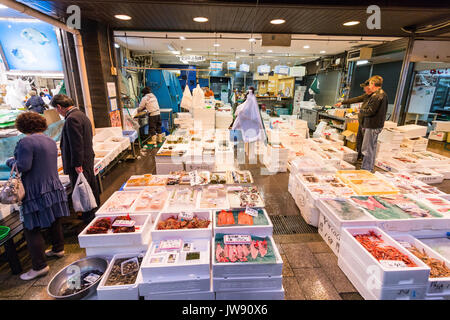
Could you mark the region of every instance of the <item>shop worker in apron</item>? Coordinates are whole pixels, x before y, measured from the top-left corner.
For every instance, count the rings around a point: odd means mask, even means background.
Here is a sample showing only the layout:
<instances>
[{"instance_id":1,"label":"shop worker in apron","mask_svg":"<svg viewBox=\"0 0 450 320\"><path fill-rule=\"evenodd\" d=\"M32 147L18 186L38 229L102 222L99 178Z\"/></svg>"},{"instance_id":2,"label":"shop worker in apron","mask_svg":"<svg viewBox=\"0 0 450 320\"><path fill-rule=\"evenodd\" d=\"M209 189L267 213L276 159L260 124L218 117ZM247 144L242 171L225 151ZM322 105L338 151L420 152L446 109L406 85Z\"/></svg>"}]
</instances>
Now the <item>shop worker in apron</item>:
<instances>
[{"instance_id":1,"label":"shop worker in apron","mask_svg":"<svg viewBox=\"0 0 450 320\"><path fill-rule=\"evenodd\" d=\"M163 139L162 131L161 126L162 125L159 106L158 101L155 95L151 91L149 87L144 87L142 90L143 97L139 106L137 112L140 112L146 109L148 113L149 133L151 140L150 144L156 145L157 143L161 143Z\"/></svg>"},{"instance_id":2,"label":"shop worker in apron","mask_svg":"<svg viewBox=\"0 0 450 320\"><path fill-rule=\"evenodd\" d=\"M367 80L363 83L359 85L363 88L363 89L365 93L363 95L348 99L343 101L336 104L335 105L336 107L340 107L342 105L348 105L356 103L361 103L362 101L362 106L361 108L366 105L369 100L369 93L370 95L369 86L369 80ZM363 117L360 112L359 114L358 112L358 130L356 138L356 147L358 154L358 160L362 158L362 151L361 153L363 139L362 128L363 121Z\"/></svg>"}]
</instances>

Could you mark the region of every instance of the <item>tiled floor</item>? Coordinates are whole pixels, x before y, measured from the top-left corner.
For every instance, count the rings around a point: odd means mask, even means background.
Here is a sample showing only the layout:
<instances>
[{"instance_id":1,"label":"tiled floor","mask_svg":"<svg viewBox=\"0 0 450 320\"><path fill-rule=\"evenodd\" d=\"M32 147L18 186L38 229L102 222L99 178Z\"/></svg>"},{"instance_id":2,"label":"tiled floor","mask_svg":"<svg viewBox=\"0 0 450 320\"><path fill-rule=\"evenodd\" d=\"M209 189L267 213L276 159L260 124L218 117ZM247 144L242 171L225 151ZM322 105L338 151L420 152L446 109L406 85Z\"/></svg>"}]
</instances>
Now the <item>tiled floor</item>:
<instances>
[{"instance_id":1,"label":"tiled floor","mask_svg":"<svg viewBox=\"0 0 450 320\"><path fill-rule=\"evenodd\" d=\"M354 300L362 298L337 265L337 258L322 239L318 233L303 234L273 235L283 259L283 285L285 289L285 300L321 300L325 299L340 300ZM66 253L65 258L49 260L50 272L47 276L33 281L27 282L20 280L18 276L11 275L8 265L3 262L0 266L0 299L50 299L46 291L46 286L51 278L63 267L85 256L84 249L79 248L77 236L84 226L74 217L69 217L64 224L65 231ZM260 175L260 167L256 165L243 166L253 172L255 183L263 193L269 215L301 215L287 189L289 173L285 173L269 176ZM101 196L102 203L115 191L119 189L130 175L153 172L155 167L154 160L154 151L146 154L137 160L120 163L103 180L104 191ZM25 245L19 253L24 270L28 270L32 266ZM450 152L443 150L443 144L432 141L429 150L450 156ZM445 192L450 192L450 180L446 181L438 187Z\"/></svg>"}]
</instances>

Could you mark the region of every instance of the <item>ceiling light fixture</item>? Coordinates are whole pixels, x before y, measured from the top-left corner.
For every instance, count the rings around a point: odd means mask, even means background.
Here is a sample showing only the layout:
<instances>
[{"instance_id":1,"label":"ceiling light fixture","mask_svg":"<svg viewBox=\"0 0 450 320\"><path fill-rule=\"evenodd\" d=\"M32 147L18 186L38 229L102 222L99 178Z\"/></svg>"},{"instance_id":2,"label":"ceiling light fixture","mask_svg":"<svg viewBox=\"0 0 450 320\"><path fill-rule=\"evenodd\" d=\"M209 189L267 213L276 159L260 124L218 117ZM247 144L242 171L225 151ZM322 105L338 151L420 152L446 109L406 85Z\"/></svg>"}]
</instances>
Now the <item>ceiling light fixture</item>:
<instances>
[{"instance_id":1,"label":"ceiling light fixture","mask_svg":"<svg viewBox=\"0 0 450 320\"><path fill-rule=\"evenodd\" d=\"M219 47L221 45L217 43L216 44L215 42L214 47Z\"/></svg>"},{"instance_id":2,"label":"ceiling light fixture","mask_svg":"<svg viewBox=\"0 0 450 320\"><path fill-rule=\"evenodd\" d=\"M359 21L351 21L343 23L344 26L352 26L357 25L361 22Z\"/></svg>"},{"instance_id":3,"label":"ceiling light fixture","mask_svg":"<svg viewBox=\"0 0 450 320\"><path fill-rule=\"evenodd\" d=\"M192 51L192 49L190 48L186 48L186 51Z\"/></svg>"},{"instance_id":4,"label":"ceiling light fixture","mask_svg":"<svg viewBox=\"0 0 450 320\"><path fill-rule=\"evenodd\" d=\"M246 52L246 50L244 49L239 50L242 52Z\"/></svg>"},{"instance_id":5,"label":"ceiling light fixture","mask_svg":"<svg viewBox=\"0 0 450 320\"><path fill-rule=\"evenodd\" d=\"M273 24L282 24L286 22L285 20L281 19L273 19L275 20L271 20L270 23Z\"/></svg>"},{"instance_id":6,"label":"ceiling light fixture","mask_svg":"<svg viewBox=\"0 0 450 320\"><path fill-rule=\"evenodd\" d=\"M272 53L274 51L270 50L267 50L268 53Z\"/></svg>"},{"instance_id":7,"label":"ceiling light fixture","mask_svg":"<svg viewBox=\"0 0 450 320\"><path fill-rule=\"evenodd\" d=\"M202 22L207 22L208 20L208 18L204 17L196 17L192 19L196 22L197 22L204 23Z\"/></svg>"},{"instance_id":8,"label":"ceiling light fixture","mask_svg":"<svg viewBox=\"0 0 450 320\"><path fill-rule=\"evenodd\" d=\"M309 49L311 47L308 45L303 46L304 49Z\"/></svg>"},{"instance_id":9,"label":"ceiling light fixture","mask_svg":"<svg viewBox=\"0 0 450 320\"><path fill-rule=\"evenodd\" d=\"M360 60L355 63L358 65L364 65L369 63L369 61L367 60Z\"/></svg>"},{"instance_id":10,"label":"ceiling light fixture","mask_svg":"<svg viewBox=\"0 0 450 320\"><path fill-rule=\"evenodd\" d=\"M187 39L183 36L178 37L181 39L179 40L185 40Z\"/></svg>"},{"instance_id":11,"label":"ceiling light fixture","mask_svg":"<svg viewBox=\"0 0 450 320\"><path fill-rule=\"evenodd\" d=\"M127 15L115 15L114 17L120 20L131 20L131 17Z\"/></svg>"},{"instance_id":12,"label":"ceiling light fixture","mask_svg":"<svg viewBox=\"0 0 450 320\"><path fill-rule=\"evenodd\" d=\"M327 52L323 50L319 52L321 53L322 54L323 54Z\"/></svg>"},{"instance_id":13,"label":"ceiling light fixture","mask_svg":"<svg viewBox=\"0 0 450 320\"><path fill-rule=\"evenodd\" d=\"M250 38L249 41L252 42L256 42L256 39L254 38Z\"/></svg>"},{"instance_id":14,"label":"ceiling light fixture","mask_svg":"<svg viewBox=\"0 0 450 320\"><path fill-rule=\"evenodd\" d=\"M116 43L114 44L115 48L120 48L120 45Z\"/></svg>"}]
</instances>

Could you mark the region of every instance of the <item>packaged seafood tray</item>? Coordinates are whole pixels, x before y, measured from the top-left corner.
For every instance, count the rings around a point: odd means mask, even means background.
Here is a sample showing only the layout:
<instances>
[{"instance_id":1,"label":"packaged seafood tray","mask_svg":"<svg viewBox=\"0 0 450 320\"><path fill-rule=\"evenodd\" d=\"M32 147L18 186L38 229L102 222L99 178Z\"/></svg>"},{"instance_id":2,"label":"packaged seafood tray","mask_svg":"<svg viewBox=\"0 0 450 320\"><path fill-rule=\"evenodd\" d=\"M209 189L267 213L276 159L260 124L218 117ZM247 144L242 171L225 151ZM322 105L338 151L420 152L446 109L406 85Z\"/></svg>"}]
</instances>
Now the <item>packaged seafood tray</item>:
<instances>
[{"instance_id":1,"label":"packaged seafood tray","mask_svg":"<svg viewBox=\"0 0 450 320\"><path fill-rule=\"evenodd\" d=\"M182 163L184 159L186 156L187 150L186 146L180 146L168 145L164 144L159 150L155 156L155 162L160 163Z\"/></svg>"},{"instance_id":2,"label":"packaged seafood tray","mask_svg":"<svg viewBox=\"0 0 450 320\"><path fill-rule=\"evenodd\" d=\"M229 204L227 196L227 187L223 185L211 185L203 187L199 200L198 208L202 210L209 209L213 210L220 209L229 209Z\"/></svg>"},{"instance_id":3,"label":"packaged seafood tray","mask_svg":"<svg viewBox=\"0 0 450 320\"><path fill-rule=\"evenodd\" d=\"M362 195L373 195L394 194L399 194L399 189L395 187L384 179L356 179L354 180L350 180L349 185L357 194Z\"/></svg>"},{"instance_id":4,"label":"packaged seafood tray","mask_svg":"<svg viewBox=\"0 0 450 320\"><path fill-rule=\"evenodd\" d=\"M409 157L402 153L398 154L395 154L391 156L391 159L396 161L396 162L400 164L407 169L413 169L418 167L421 166L420 162L417 160L413 158Z\"/></svg>"},{"instance_id":5,"label":"packaged seafood tray","mask_svg":"<svg viewBox=\"0 0 450 320\"><path fill-rule=\"evenodd\" d=\"M151 218L149 215L128 215L124 216L120 215L110 215L108 216L99 216L93 219L93 220L78 236L79 245L81 248L102 247L108 246L109 247L118 246L122 247L136 245L148 245L148 235L150 235L151 225L152 227Z\"/></svg>"},{"instance_id":6,"label":"packaged seafood tray","mask_svg":"<svg viewBox=\"0 0 450 320\"><path fill-rule=\"evenodd\" d=\"M377 220L378 227L387 231L410 231L428 229L439 229L449 227L450 219L445 219L444 215L429 207L423 203L405 195L386 195L384 196L353 196L349 198L358 206L362 208Z\"/></svg>"},{"instance_id":7,"label":"packaged seafood tray","mask_svg":"<svg viewBox=\"0 0 450 320\"><path fill-rule=\"evenodd\" d=\"M189 240L173 239L168 239L159 241L153 241L143 260L141 267L143 282L140 288L140 295L144 296L152 293L161 292L200 291L208 291L210 288L210 240L206 239L193 239Z\"/></svg>"},{"instance_id":8,"label":"packaged seafood tray","mask_svg":"<svg viewBox=\"0 0 450 320\"><path fill-rule=\"evenodd\" d=\"M198 185L202 186L206 185L210 183L210 172L208 171L199 171L195 170L190 172L189 173L191 180L191 186L198 186Z\"/></svg>"},{"instance_id":9,"label":"packaged seafood tray","mask_svg":"<svg viewBox=\"0 0 450 320\"><path fill-rule=\"evenodd\" d=\"M213 277L213 288L215 292L223 292L246 291L271 290L282 290L282 276L277 276L255 277L250 274L246 277L231 277L221 278Z\"/></svg>"},{"instance_id":10,"label":"packaged seafood tray","mask_svg":"<svg viewBox=\"0 0 450 320\"><path fill-rule=\"evenodd\" d=\"M198 204L198 196L201 191L191 187L181 187L172 190L169 196L166 207L166 212L170 212L191 211L196 209Z\"/></svg>"},{"instance_id":11,"label":"packaged seafood tray","mask_svg":"<svg viewBox=\"0 0 450 320\"><path fill-rule=\"evenodd\" d=\"M234 291L216 292L216 300L284 300L285 291L283 287L279 290L275 290L243 291Z\"/></svg>"},{"instance_id":12,"label":"packaged seafood tray","mask_svg":"<svg viewBox=\"0 0 450 320\"><path fill-rule=\"evenodd\" d=\"M445 218L450 218L450 201L444 199L438 196L428 195L422 194L418 194L416 195L411 197L423 203L429 207L432 208L438 212L443 214Z\"/></svg>"},{"instance_id":13,"label":"packaged seafood tray","mask_svg":"<svg viewBox=\"0 0 450 320\"><path fill-rule=\"evenodd\" d=\"M342 182L336 175L332 173L328 174L324 173L299 173L298 176L306 185L322 183L334 184L335 185L340 185L344 186Z\"/></svg>"},{"instance_id":14,"label":"packaged seafood tray","mask_svg":"<svg viewBox=\"0 0 450 320\"><path fill-rule=\"evenodd\" d=\"M137 190L135 191L115 191L112 195L102 206L96 213L96 215L107 215L117 213L125 213L130 212L133 204L140 194L142 190Z\"/></svg>"},{"instance_id":15,"label":"packaged seafood tray","mask_svg":"<svg viewBox=\"0 0 450 320\"><path fill-rule=\"evenodd\" d=\"M339 253L341 228L348 226L376 226L376 220L363 210L355 205L347 198L325 198L318 200L317 204L320 214L318 224L318 232L336 255Z\"/></svg>"},{"instance_id":16,"label":"packaged seafood tray","mask_svg":"<svg viewBox=\"0 0 450 320\"><path fill-rule=\"evenodd\" d=\"M450 158L428 151L422 151L420 152L414 152L404 153L403 155L407 157L409 157L419 162L420 165L430 167L448 165L450 162Z\"/></svg>"},{"instance_id":17,"label":"packaged seafood tray","mask_svg":"<svg viewBox=\"0 0 450 320\"><path fill-rule=\"evenodd\" d=\"M401 172L407 170L407 167L402 162L389 157L383 155L382 157L378 156L375 161L375 166L386 171L391 172L396 172L394 173Z\"/></svg>"},{"instance_id":18,"label":"packaged seafood tray","mask_svg":"<svg viewBox=\"0 0 450 320\"><path fill-rule=\"evenodd\" d=\"M393 173L391 172L376 172L375 175L382 177L386 179L392 183L395 187L399 189L400 193L405 194L415 194L438 195L443 195L444 193L435 187L429 185L423 182L418 180L404 172Z\"/></svg>"},{"instance_id":19,"label":"packaged seafood tray","mask_svg":"<svg viewBox=\"0 0 450 320\"><path fill-rule=\"evenodd\" d=\"M427 127L426 126L422 126L411 124L412 125L407 125L399 126L395 129L398 131L404 134L404 138L415 138L422 137L426 136L427 131Z\"/></svg>"},{"instance_id":20,"label":"packaged seafood tray","mask_svg":"<svg viewBox=\"0 0 450 320\"><path fill-rule=\"evenodd\" d=\"M155 212L159 212L158 213L164 209L169 193L166 187L145 187L134 203L132 207L131 212L136 213L150 213L152 216L152 220L154 221L156 217Z\"/></svg>"},{"instance_id":21,"label":"packaged seafood tray","mask_svg":"<svg viewBox=\"0 0 450 320\"><path fill-rule=\"evenodd\" d=\"M228 171L228 181L233 184L253 184L254 182L251 172L247 170L231 170L233 171Z\"/></svg>"},{"instance_id":22,"label":"packaged seafood tray","mask_svg":"<svg viewBox=\"0 0 450 320\"><path fill-rule=\"evenodd\" d=\"M211 249L212 261L212 270L214 278L229 278L245 277L249 274L256 277L281 276L283 262L275 243L272 237L258 237L250 235L238 235L216 234L214 238L213 245ZM226 242L235 244L225 244L223 240L229 238L225 236L230 236L231 242Z\"/></svg>"},{"instance_id":23,"label":"packaged seafood tray","mask_svg":"<svg viewBox=\"0 0 450 320\"><path fill-rule=\"evenodd\" d=\"M227 191L229 204L229 208L234 209L250 207L253 208L262 208L266 206L259 192L257 187L251 187L235 186L233 187L228 187Z\"/></svg>"},{"instance_id":24,"label":"packaged seafood tray","mask_svg":"<svg viewBox=\"0 0 450 320\"><path fill-rule=\"evenodd\" d=\"M309 156L304 156L302 157L298 157L291 161L291 173L298 173L303 172L307 173L318 172L327 172L334 173L337 171L335 167L329 165L325 165L324 162L313 157Z\"/></svg>"},{"instance_id":25,"label":"packaged seafood tray","mask_svg":"<svg viewBox=\"0 0 450 320\"><path fill-rule=\"evenodd\" d=\"M151 234L154 241L161 240L168 238L195 239L209 239L212 235L213 226L211 212L209 211L201 211L197 211L173 213L169 212L160 212L151 230Z\"/></svg>"},{"instance_id":26,"label":"packaged seafood tray","mask_svg":"<svg viewBox=\"0 0 450 320\"><path fill-rule=\"evenodd\" d=\"M123 190L127 191L132 190L137 190L145 188L143 187L148 187L150 182L152 178L152 174L147 174L143 175L134 175L129 178L123 188Z\"/></svg>"},{"instance_id":27,"label":"packaged seafood tray","mask_svg":"<svg viewBox=\"0 0 450 320\"><path fill-rule=\"evenodd\" d=\"M210 180L210 184L233 184L233 181L231 180L227 171L223 171L225 172L212 172L211 175Z\"/></svg>"},{"instance_id":28,"label":"packaged seafood tray","mask_svg":"<svg viewBox=\"0 0 450 320\"><path fill-rule=\"evenodd\" d=\"M341 160L344 160L344 152L337 149L329 145L321 145L320 147L323 152L333 157L337 158Z\"/></svg>"},{"instance_id":29,"label":"packaged seafood tray","mask_svg":"<svg viewBox=\"0 0 450 320\"><path fill-rule=\"evenodd\" d=\"M362 283L367 283L367 271L371 270L371 282L374 287L384 288L385 287L397 287L401 286L410 287L414 286L419 287L428 285L428 280L430 272L430 268L414 255L404 248L389 235L377 227L344 227L341 231L341 241L338 260L343 260L349 263L352 271L361 279L366 281Z\"/></svg>"},{"instance_id":30,"label":"packaged seafood tray","mask_svg":"<svg viewBox=\"0 0 450 320\"><path fill-rule=\"evenodd\" d=\"M335 174L345 183L350 183L351 181L360 180L367 180L371 179L372 180L376 180L378 179L375 175L370 172L366 170L353 170L355 171L346 170L344 171L340 170Z\"/></svg>"},{"instance_id":31,"label":"packaged seafood tray","mask_svg":"<svg viewBox=\"0 0 450 320\"><path fill-rule=\"evenodd\" d=\"M97 295L99 300L139 300L139 285L142 281L142 275L140 272L140 266L144 257L146 252L134 252L136 253L118 254L114 255L97 288Z\"/></svg>"},{"instance_id":32,"label":"packaged seafood tray","mask_svg":"<svg viewBox=\"0 0 450 320\"><path fill-rule=\"evenodd\" d=\"M336 167L337 170L355 170L356 168L355 166L347 162L342 160L339 165L339 166Z\"/></svg>"},{"instance_id":33,"label":"packaged seafood tray","mask_svg":"<svg viewBox=\"0 0 450 320\"><path fill-rule=\"evenodd\" d=\"M189 172L197 170L204 171L210 171L210 172L215 170L215 162L213 159L206 161L204 159L198 162L192 161L188 159L187 159L185 163L185 170Z\"/></svg>"},{"instance_id":34,"label":"packaged seafood tray","mask_svg":"<svg viewBox=\"0 0 450 320\"><path fill-rule=\"evenodd\" d=\"M431 268L426 294L433 297L440 296L450 296L450 262L448 260L415 237L406 234L404 235L393 235L393 238L401 245L412 253Z\"/></svg>"},{"instance_id":35,"label":"packaged seafood tray","mask_svg":"<svg viewBox=\"0 0 450 320\"><path fill-rule=\"evenodd\" d=\"M413 177L418 180L428 184L437 184L442 183L444 179L443 175L431 169L425 168L418 168L414 169L410 169L405 172Z\"/></svg>"},{"instance_id":36,"label":"packaged seafood tray","mask_svg":"<svg viewBox=\"0 0 450 320\"><path fill-rule=\"evenodd\" d=\"M213 211L214 227L214 234L220 233L225 234L249 234L261 237L273 236L273 225L265 209L260 209L248 210L253 215L247 214L244 208L243 210Z\"/></svg>"},{"instance_id":37,"label":"packaged seafood tray","mask_svg":"<svg viewBox=\"0 0 450 320\"><path fill-rule=\"evenodd\" d=\"M338 265L362 297L366 300L421 300L425 298L425 294L427 289L427 285L408 285L408 284L397 286L383 286L374 280L368 281L367 274L363 275L357 270L355 270L355 266L358 261L354 260L348 260L348 258L339 256L338 259Z\"/></svg>"},{"instance_id":38,"label":"packaged seafood tray","mask_svg":"<svg viewBox=\"0 0 450 320\"><path fill-rule=\"evenodd\" d=\"M450 262L450 238L449 240L450 233L448 232L450 228L442 228L442 230L437 231L431 235L417 236L420 241L439 254L444 258Z\"/></svg>"},{"instance_id":39,"label":"packaged seafood tray","mask_svg":"<svg viewBox=\"0 0 450 320\"><path fill-rule=\"evenodd\" d=\"M446 180L450 179L450 165L445 165L447 166L439 167L435 167L433 170L440 174L444 176L444 180Z\"/></svg>"},{"instance_id":40,"label":"packaged seafood tray","mask_svg":"<svg viewBox=\"0 0 450 320\"><path fill-rule=\"evenodd\" d=\"M334 167L338 166L340 162L343 159L339 158L335 157L335 156L325 152L319 147L310 147L310 148L312 152L311 157L316 159L316 161L319 161L327 165L329 165Z\"/></svg>"}]
</instances>

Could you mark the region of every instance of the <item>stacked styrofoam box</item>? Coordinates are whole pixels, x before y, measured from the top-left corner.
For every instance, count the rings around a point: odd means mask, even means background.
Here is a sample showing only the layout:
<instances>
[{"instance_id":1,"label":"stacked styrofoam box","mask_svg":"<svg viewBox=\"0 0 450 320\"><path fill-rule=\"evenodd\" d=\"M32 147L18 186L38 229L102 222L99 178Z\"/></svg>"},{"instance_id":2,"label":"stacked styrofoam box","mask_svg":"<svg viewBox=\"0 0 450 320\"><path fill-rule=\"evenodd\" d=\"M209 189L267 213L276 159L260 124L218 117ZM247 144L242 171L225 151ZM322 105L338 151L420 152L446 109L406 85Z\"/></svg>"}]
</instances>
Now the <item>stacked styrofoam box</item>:
<instances>
[{"instance_id":1,"label":"stacked styrofoam box","mask_svg":"<svg viewBox=\"0 0 450 320\"><path fill-rule=\"evenodd\" d=\"M271 244L276 259L275 263L227 262L216 262L215 253L215 243L214 241L211 249L212 263L213 285L217 300L236 300L240 299L244 300L253 299L259 300L263 299L284 300L284 289L282 283L282 268L283 262L272 235L268 239ZM232 232L226 234L237 234Z\"/></svg>"},{"instance_id":2,"label":"stacked styrofoam box","mask_svg":"<svg viewBox=\"0 0 450 320\"><path fill-rule=\"evenodd\" d=\"M450 122L448 121L433 121L434 126L434 130L436 131L445 132L450 132Z\"/></svg>"},{"instance_id":3,"label":"stacked styrofoam box","mask_svg":"<svg viewBox=\"0 0 450 320\"><path fill-rule=\"evenodd\" d=\"M139 300L139 285L142 281L142 275L140 271L139 272L136 279L134 283L125 285L119 285L105 286L106 282L108 279L116 260L121 259L130 259L136 257L140 255L145 256L146 251L141 252L134 252L119 254L114 255L97 288L97 295L99 300Z\"/></svg>"},{"instance_id":4,"label":"stacked styrofoam box","mask_svg":"<svg viewBox=\"0 0 450 320\"><path fill-rule=\"evenodd\" d=\"M216 122L215 127L218 129L228 129L231 124L233 120L233 116L231 110L232 109L225 111L216 111L215 116L215 120Z\"/></svg>"},{"instance_id":5,"label":"stacked styrofoam box","mask_svg":"<svg viewBox=\"0 0 450 320\"><path fill-rule=\"evenodd\" d=\"M404 139L401 145L402 149L403 150L407 149L408 151L415 152L426 151L428 143L428 139L426 139L422 137L417 137L419 138L410 138Z\"/></svg>"},{"instance_id":6,"label":"stacked styrofoam box","mask_svg":"<svg viewBox=\"0 0 450 320\"><path fill-rule=\"evenodd\" d=\"M384 128L378 137L377 144L377 153L376 151L377 156L383 157L386 154L390 154L394 153L399 152L401 148L401 144L404 138L404 134L396 129L388 128Z\"/></svg>"},{"instance_id":7,"label":"stacked styrofoam box","mask_svg":"<svg viewBox=\"0 0 450 320\"><path fill-rule=\"evenodd\" d=\"M266 147L265 153L263 157L263 162L264 164L270 172L287 172L287 164L289 156L289 149L285 148L281 145L277 146L268 144Z\"/></svg>"},{"instance_id":8,"label":"stacked styrofoam box","mask_svg":"<svg viewBox=\"0 0 450 320\"><path fill-rule=\"evenodd\" d=\"M352 227L350 228L342 228L341 232L340 247L338 258L338 265L362 296L367 300L407 300L424 299L428 286L428 280L430 272L430 268L419 259L412 254L391 237L380 229L373 227ZM415 263L417 267L386 267L374 258L353 236L357 234L367 234L370 230L379 235L385 244L392 246L407 256Z\"/></svg>"},{"instance_id":9,"label":"stacked styrofoam box","mask_svg":"<svg viewBox=\"0 0 450 320\"><path fill-rule=\"evenodd\" d=\"M194 124L194 128L198 129L209 130L215 129L215 119L216 121L215 113L215 109L213 108L209 109L203 108L194 108L193 113Z\"/></svg>"},{"instance_id":10,"label":"stacked styrofoam box","mask_svg":"<svg viewBox=\"0 0 450 320\"><path fill-rule=\"evenodd\" d=\"M138 251L147 251L151 238L150 231L152 224L152 220L150 215L130 215L130 218L136 222L135 226L136 232L124 233L89 234L87 234L87 230L98 220L107 217L111 217L111 220L119 216L126 215L126 213L122 214L116 214L101 216L97 216L78 236L79 246L86 249L86 256L99 255L105 255L109 256L113 255Z\"/></svg>"},{"instance_id":11,"label":"stacked styrofoam box","mask_svg":"<svg viewBox=\"0 0 450 320\"><path fill-rule=\"evenodd\" d=\"M397 127L396 129L404 134L404 138L417 138L426 136L427 131L427 127L425 126L414 125L410 124L412 125L406 125Z\"/></svg>"},{"instance_id":12,"label":"stacked styrofoam box","mask_svg":"<svg viewBox=\"0 0 450 320\"><path fill-rule=\"evenodd\" d=\"M436 278L431 278L431 276L428 280L428 284L425 296L425 300L432 299L439 299L450 300L450 277ZM415 247L421 251L426 253L430 257L442 261L448 268L450 265L450 261L445 258L437 252L428 246L418 239L410 235L406 234L397 234L392 236L393 238L406 248L410 247L411 245Z\"/></svg>"},{"instance_id":13,"label":"stacked styrofoam box","mask_svg":"<svg viewBox=\"0 0 450 320\"><path fill-rule=\"evenodd\" d=\"M317 207L320 213L318 225L318 232L322 237L327 244L338 257L340 246L341 229L344 227L371 226L376 226L376 220L369 214L364 210L360 209L364 214L361 219L355 220L344 220L339 217L335 214L334 208L332 208L323 201L327 199L319 199L317 203ZM338 200L347 201L349 204L354 205L349 199L336 199Z\"/></svg>"},{"instance_id":14,"label":"stacked styrofoam box","mask_svg":"<svg viewBox=\"0 0 450 320\"><path fill-rule=\"evenodd\" d=\"M406 173L412 176L416 179L425 183L430 184L437 184L442 183L444 179L444 175L432 169L425 168L421 168L419 169L407 169Z\"/></svg>"},{"instance_id":15,"label":"stacked styrofoam box","mask_svg":"<svg viewBox=\"0 0 450 320\"><path fill-rule=\"evenodd\" d=\"M337 149L343 152L343 160L349 163L353 164L357 162L358 153L355 151L345 146L340 146L342 147L338 147Z\"/></svg>"},{"instance_id":16,"label":"stacked styrofoam box","mask_svg":"<svg viewBox=\"0 0 450 320\"><path fill-rule=\"evenodd\" d=\"M180 128L185 129L189 129L194 127L194 119L192 118L192 114L188 112L184 112L182 113L180 112L176 114L176 118L174 120L174 124L178 125L179 127Z\"/></svg>"},{"instance_id":17,"label":"stacked styrofoam box","mask_svg":"<svg viewBox=\"0 0 450 320\"><path fill-rule=\"evenodd\" d=\"M394 128L398 127L397 126L397 123L395 122L389 121L385 121L384 126L385 129Z\"/></svg>"},{"instance_id":18,"label":"stacked styrofoam box","mask_svg":"<svg viewBox=\"0 0 450 320\"><path fill-rule=\"evenodd\" d=\"M445 141L447 137L447 132L437 131L431 131L429 135L428 139L432 140L441 141Z\"/></svg>"}]
</instances>

